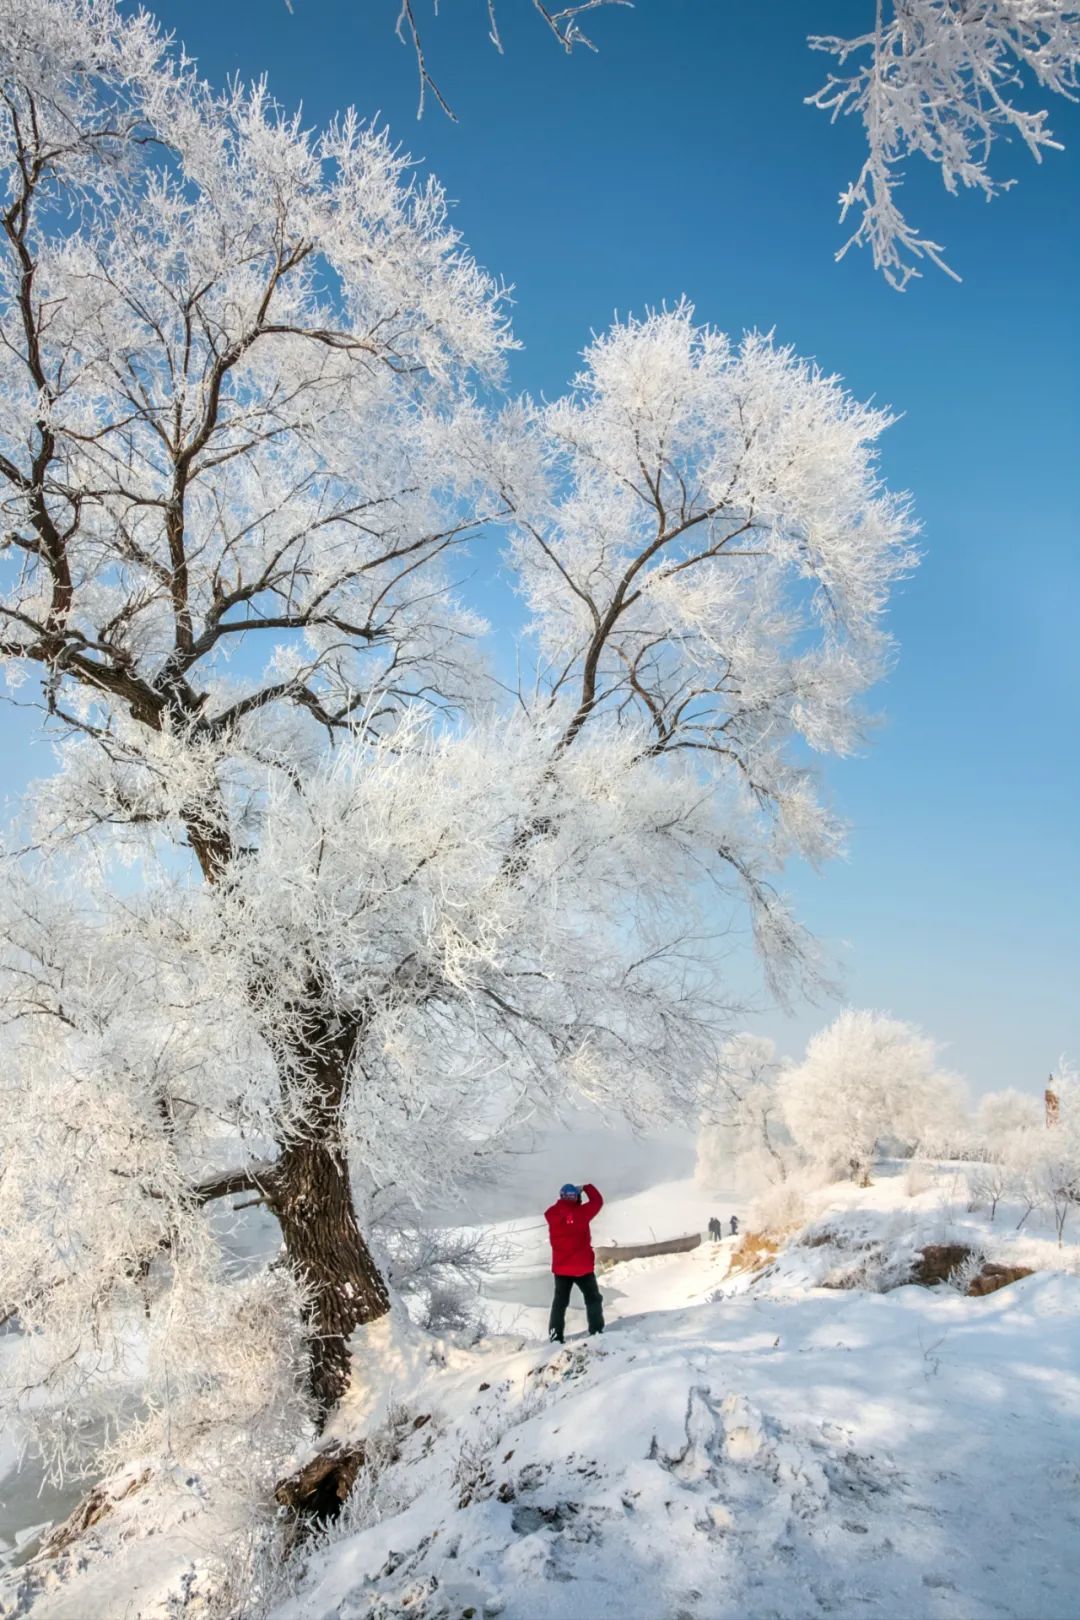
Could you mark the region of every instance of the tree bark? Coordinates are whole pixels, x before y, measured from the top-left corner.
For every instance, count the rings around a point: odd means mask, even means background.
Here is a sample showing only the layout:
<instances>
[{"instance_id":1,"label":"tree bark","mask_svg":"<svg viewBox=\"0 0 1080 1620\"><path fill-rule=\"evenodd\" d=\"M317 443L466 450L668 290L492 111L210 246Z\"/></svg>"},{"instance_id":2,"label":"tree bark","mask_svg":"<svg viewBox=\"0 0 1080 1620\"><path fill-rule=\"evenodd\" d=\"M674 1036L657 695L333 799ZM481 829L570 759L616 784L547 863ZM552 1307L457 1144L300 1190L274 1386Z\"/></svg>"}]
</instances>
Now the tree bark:
<instances>
[{"instance_id":1,"label":"tree bark","mask_svg":"<svg viewBox=\"0 0 1080 1620\"><path fill-rule=\"evenodd\" d=\"M337 1132L325 1130L317 1139L306 1138L285 1148L275 1168L270 1202L279 1222L289 1262L311 1294L309 1384L320 1414L323 1418L346 1390L350 1374L349 1338L355 1327L377 1320L390 1309L389 1292L358 1226L345 1154Z\"/></svg>"}]
</instances>

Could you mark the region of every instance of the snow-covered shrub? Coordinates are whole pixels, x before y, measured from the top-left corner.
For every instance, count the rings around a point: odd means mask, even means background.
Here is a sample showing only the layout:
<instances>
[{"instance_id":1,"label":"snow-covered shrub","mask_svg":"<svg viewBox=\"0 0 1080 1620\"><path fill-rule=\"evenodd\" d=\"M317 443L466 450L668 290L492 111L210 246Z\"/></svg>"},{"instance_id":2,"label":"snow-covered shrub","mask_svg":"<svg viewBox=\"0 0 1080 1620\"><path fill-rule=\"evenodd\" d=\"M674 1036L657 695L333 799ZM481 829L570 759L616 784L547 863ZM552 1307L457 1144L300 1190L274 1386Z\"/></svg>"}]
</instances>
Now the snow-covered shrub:
<instances>
[{"instance_id":1,"label":"snow-covered shrub","mask_svg":"<svg viewBox=\"0 0 1080 1620\"><path fill-rule=\"evenodd\" d=\"M882 1242L873 1242L845 1256L834 1265L823 1280L824 1286L847 1290L862 1290L874 1293L884 1293L904 1285L910 1278L911 1256Z\"/></svg>"},{"instance_id":2,"label":"snow-covered shrub","mask_svg":"<svg viewBox=\"0 0 1080 1620\"><path fill-rule=\"evenodd\" d=\"M472 1341L482 1338L489 1328L481 1297L476 1288L461 1281L449 1280L428 1284L424 1291L419 1318L420 1325L430 1332L439 1336L448 1334L465 1335Z\"/></svg>"},{"instance_id":3,"label":"snow-covered shrub","mask_svg":"<svg viewBox=\"0 0 1080 1620\"><path fill-rule=\"evenodd\" d=\"M910 1198L919 1196L928 1191L934 1184L934 1174L924 1161L912 1157L905 1167L903 1182L905 1194Z\"/></svg>"},{"instance_id":4,"label":"snow-covered shrub","mask_svg":"<svg viewBox=\"0 0 1080 1620\"><path fill-rule=\"evenodd\" d=\"M971 1207L985 1207L993 1221L1002 1200L1019 1202L1028 1214L1043 1198L1033 1169L1044 1126L1042 1099L1010 1089L985 1094L979 1101L971 1131L973 1164L967 1175Z\"/></svg>"},{"instance_id":5,"label":"snow-covered shrub","mask_svg":"<svg viewBox=\"0 0 1080 1620\"><path fill-rule=\"evenodd\" d=\"M410 1304L413 1315L425 1329L437 1334L464 1333L475 1339L487 1330L480 1294L482 1281L506 1262L510 1249L492 1232L482 1229L433 1227L420 1219L413 1205L401 1196L392 1194L374 1200L371 1215L371 1229L386 1260L389 1282Z\"/></svg>"},{"instance_id":6,"label":"snow-covered shrub","mask_svg":"<svg viewBox=\"0 0 1080 1620\"><path fill-rule=\"evenodd\" d=\"M948 1286L966 1296L973 1281L980 1276L986 1261L986 1254L978 1249L973 1249L966 1259L952 1269L947 1279Z\"/></svg>"},{"instance_id":7,"label":"snow-covered shrub","mask_svg":"<svg viewBox=\"0 0 1080 1620\"><path fill-rule=\"evenodd\" d=\"M1002 1199L1021 1206L1020 1227L1035 1209L1044 1208L1052 1214L1060 1246L1070 1214L1080 1201L1080 1078L1063 1058L1055 1088L1059 1106L1053 1118L1046 1117L1041 1099L1010 1090L986 1095L980 1104L974 1128L983 1160L969 1171L968 1180L972 1201L988 1208L992 1220Z\"/></svg>"},{"instance_id":8,"label":"snow-covered shrub","mask_svg":"<svg viewBox=\"0 0 1080 1620\"><path fill-rule=\"evenodd\" d=\"M1016 1223L1016 1230L1020 1230L1032 1214L1043 1206L1045 1198L1045 1187L1039 1174L1039 1163L1041 1143L1038 1132L1018 1132L1007 1146L1009 1177L1006 1197L1022 1211Z\"/></svg>"},{"instance_id":9,"label":"snow-covered shrub","mask_svg":"<svg viewBox=\"0 0 1080 1620\"><path fill-rule=\"evenodd\" d=\"M229 1537L226 1549L211 1557L190 1595L181 1590L170 1595L166 1620L264 1620L298 1590L305 1572L303 1563L288 1556L283 1545L282 1524L269 1511L253 1516L241 1530Z\"/></svg>"},{"instance_id":10,"label":"snow-covered shrub","mask_svg":"<svg viewBox=\"0 0 1080 1620\"><path fill-rule=\"evenodd\" d=\"M811 1234L812 1246L819 1247L829 1266L823 1280L825 1286L844 1289L861 1289L875 1293L885 1293L911 1282L920 1235L920 1226L904 1213L897 1211L884 1220L865 1223L849 1218L833 1218L819 1235Z\"/></svg>"},{"instance_id":11,"label":"snow-covered shrub","mask_svg":"<svg viewBox=\"0 0 1080 1620\"><path fill-rule=\"evenodd\" d=\"M397 1468L403 1442L413 1432L420 1414L403 1402L391 1398L381 1422L365 1437L364 1454L353 1485L337 1519L318 1532L320 1543L328 1544L404 1510L417 1486L412 1483L413 1475L409 1468Z\"/></svg>"},{"instance_id":12,"label":"snow-covered shrub","mask_svg":"<svg viewBox=\"0 0 1080 1620\"><path fill-rule=\"evenodd\" d=\"M455 1463L451 1481L451 1488L458 1507L463 1508L487 1499L494 1491L494 1462L493 1449L499 1438L499 1430L483 1430L480 1435L466 1438L462 1441Z\"/></svg>"},{"instance_id":13,"label":"snow-covered shrub","mask_svg":"<svg viewBox=\"0 0 1080 1620\"><path fill-rule=\"evenodd\" d=\"M296 1555L296 1524L268 1510L253 1514L242 1530L229 1541L227 1552L210 1562L197 1583L198 1602L186 1606L181 1598L174 1601L176 1620L259 1620L274 1613L301 1589L312 1561L351 1536L405 1510L421 1486L413 1469L398 1466L403 1442L415 1431L418 1412L390 1396L383 1419L364 1436L363 1454L353 1484L336 1517L321 1522L303 1521L303 1558Z\"/></svg>"},{"instance_id":14,"label":"snow-covered shrub","mask_svg":"<svg viewBox=\"0 0 1080 1620\"><path fill-rule=\"evenodd\" d=\"M1022 1182L1026 1196L1035 1207L1046 1208L1052 1214L1059 1246L1063 1244L1066 1224L1080 1203L1080 1135L1075 1118L1070 1121L1067 1116L1041 1133L1025 1135L1022 1163Z\"/></svg>"},{"instance_id":15,"label":"snow-covered shrub","mask_svg":"<svg viewBox=\"0 0 1080 1620\"><path fill-rule=\"evenodd\" d=\"M749 1230L768 1236L785 1236L795 1231L807 1221L812 1209L812 1192L819 1181L812 1173L794 1171L783 1181L763 1186L751 1203L746 1217Z\"/></svg>"},{"instance_id":16,"label":"snow-covered shrub","mask_svg":"<svg viewBox=\"0 0 1080 1620\"><path fill-rule=\"evenodd\" d=\"M998 1143L995 1150L996 1156L982 1160L972 1165L966 1174L969 1196L969 1210L985 1208L991 1221L995 1220L998 1205L1015 1185L1017 1172L1008 1150L1008 1143Z\"/></svg>"}]
</instances>

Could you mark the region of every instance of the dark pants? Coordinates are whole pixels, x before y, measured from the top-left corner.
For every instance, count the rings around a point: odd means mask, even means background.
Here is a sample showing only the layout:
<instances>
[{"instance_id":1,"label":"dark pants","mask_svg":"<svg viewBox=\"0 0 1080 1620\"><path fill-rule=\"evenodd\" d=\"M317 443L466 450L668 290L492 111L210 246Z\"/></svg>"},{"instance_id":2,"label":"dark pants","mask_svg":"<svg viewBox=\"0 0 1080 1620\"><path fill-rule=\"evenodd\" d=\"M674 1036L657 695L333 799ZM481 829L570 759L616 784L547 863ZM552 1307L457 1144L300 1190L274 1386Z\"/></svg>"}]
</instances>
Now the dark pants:
<instances>
[{"instance_id":1,"label":"dark pants","mask_svg":"<svg viewBox=\"0 0 1080 1620\"><path fill-rule=\"evenodd\" d=\"M566 1311L574 1283L580 1289L586 1308L589 1334L603 1333L604 1321L601 1293L594 1272L577 1277L558 1275L554 1276L554 1294L549 1323L549 1339L563 1343Z\"/></svg>"}]
</instances>

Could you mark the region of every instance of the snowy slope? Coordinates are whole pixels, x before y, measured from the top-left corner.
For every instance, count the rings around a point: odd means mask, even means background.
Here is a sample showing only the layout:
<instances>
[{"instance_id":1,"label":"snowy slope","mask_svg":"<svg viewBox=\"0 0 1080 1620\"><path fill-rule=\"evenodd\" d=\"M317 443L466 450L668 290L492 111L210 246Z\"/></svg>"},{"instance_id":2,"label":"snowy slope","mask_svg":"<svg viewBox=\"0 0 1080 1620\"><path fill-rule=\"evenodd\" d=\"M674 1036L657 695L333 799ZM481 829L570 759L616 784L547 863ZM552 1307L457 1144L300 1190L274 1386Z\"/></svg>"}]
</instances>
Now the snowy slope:
<instances>
[{"instance_id":1,"label":"snowy slope","mask_svg":"<svg viewBox=\"0 0 1080 1620\"><path fill-rule=\"evenodd\" d=\"M487 1314L494 1323L543 1333L550 1294L546 1229L540 1214L569 1175L600 1180L610 1200L603 1221L603 1240L611 1242L625 1230L633 1237L648 1238L650 1213L689 1231L707 1219L689 1176L695 1158L693 1133L672 1129L645 1138L603 1122L583 1108L569 1113L563 1125L521 1132L507 1156L503 1177L471 1189L458 1204L424 1212L430 1222L460 1225L466 1215L487 1231L494 1222L506 1262L491 1280ZM22 1563L35 1548L42 1532L65 1519L84 1498L90 1485L77 1476L55 1485L35 1459L22 1457L17 1435L0 1427L0 1572ZM280 1242L275 1222L259 1209L238 1217L219 1203L213 1216L238 1277L267 1262ZM186 1494L194 1499L176 1507L186 1523L198 1524L199 1493L193 1489ZM0 1327L0 1364L17 1349L17 1332ZM666 1188L651 1188L650 1183L672 1175L670 1210L664 1208ZM195 1557L202 1552L193 1528ZM4 1614L4 1593L0 1590L0 1615Z\"/></svg>"},{"instance_id":2,"label":"snowy slope","mask_svg":"<svg viewBox=\"0 0 1080 1620\"><path fill-rule=\"evenodd\" d=\"M1080 1562L1080 1279L1036 1276L982 1301L907 1287L887 1296L818 1292L798 1298L741 1298L616 1321L604 1341L570 1343L559 1351L497 1339L428 1371L409 1392L410 1413L431 1416L384 1475L386 1516L315 1556L299 1591L277 1609L276 1620L357 1620L361 1617L500 1615L506 1620L853 1615L1066 1617L1075 1614ZM708 1254L649 1265L657 1280L669 1264L689 1282L712 1263Z\"/></svg>"},{"instance_id":3,"label":"snowy slope","mask_svg":"<svg viewBox=\"0 0 1080 1620\"><path fill-rule=\"evenodd\" d=\"M398 1370L395 1398L408 1398L404 1422L429 1419L403 1440L401 1461L386 1469L342 1538L313 1556L296 1593L276 1607L273 1620L453 1620L470 1613L509 1620L794 1618L813 1614L1059 1620L1076 1614L1080 1561L1080 1282L1076 1249L1050 1244L1044 1228L1016 1233L1007 1210L993 1226L966 1209L961 1175L949 1165L915 1185L894 1165L869 1189L839 1187L820 1193L806 1230L763 1275L729 1270L731 1243L618 1267L603 1278L610 1329L600 1342L581 1338L553 1351L542 1343L547 1287L541 1242L512 1222L520 1269L537 1301L515 1307L519 1337L496 1337L469 1351L445 1348L436 1364L403 1370L401 1344L372 1349L357 1410L341 1419L344 1431L369 1432L378 1421L381 1361ZM818 1286L868 1244L911 1252L918 1243L962 1241L1043 1272L983 1300L907 1286L885 1294ZM598 1223L599 1240L669 1235L729 1209L676 1182L609 1205Z\"/></svg>"},{"instance_id":4,"label":"snowy slope","mask_svg":"<svg viewBox=\"0 0 1080 1620\"><path fill-rule=\"evenodd\" d=\"M358 1337L356 1378L329 1438L374 1438L384 1460L362 1478L331 1537L292 1560L267 1602L243 1565L230 1615L249 1620L553 1620L796 1620L818 1614L935 1620L1063 1620L1076 1614L1080 1570L1080 1253L1048 1241L1046 1225L1003 1209L993 1227L967 1208L961 1173L946 1165L916 1185L895 1165L864 1190L844 1185L817 1194L802 1226L763 1273L744 1270L731 1242L617 1267L602 1278L610 1331L553 1349L544 1340L550 1277L534 1211L503 1222L513 1264L489 1283L491 1310L503 1327L474 1347L430 1338L398 1313ZM54 1620L203 1615L229 1508L199 1479L176 1476L163 1500L126 1499L60 1571L24 1571L1 1612ZM1033 1276L986 1298L968 1299L952 1289L821 1287L869 1249L910 1252L917 1243L970 1241L991 1255L1042 1268ZM742 1210L729 1194L704 1200L692 1183L676 1181L610 1201L596 1225L599 1242L671 1235ZM188 1607L169 1605L187 1581Z\"/></svg>"}]
</instances>

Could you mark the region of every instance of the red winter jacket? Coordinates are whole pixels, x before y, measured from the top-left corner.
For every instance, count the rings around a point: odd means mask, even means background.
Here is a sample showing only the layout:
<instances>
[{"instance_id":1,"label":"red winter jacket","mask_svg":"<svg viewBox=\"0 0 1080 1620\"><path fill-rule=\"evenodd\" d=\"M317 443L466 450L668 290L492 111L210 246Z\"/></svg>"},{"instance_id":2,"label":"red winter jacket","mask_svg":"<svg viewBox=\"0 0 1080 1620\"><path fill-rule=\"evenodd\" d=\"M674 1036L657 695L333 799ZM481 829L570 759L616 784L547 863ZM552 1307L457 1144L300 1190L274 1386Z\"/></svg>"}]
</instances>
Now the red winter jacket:
<instances>
[{"instance_id":1,"label":"red winter jacket","mask_svg":"<svg viewBox=\"0 0 1080 1620\"><path fill-rule=\"evenodd\" d=\"M603 1198L594 1185L585 1183L583 1190L589 1199L587 1205L560 1199L545 1211L552 1250L552 1272L556 1275L579 1277L592 1273L595 1268L595 1257L590 1238L590 1223L603 1206Z\"/></svg>"}]
</instances>

